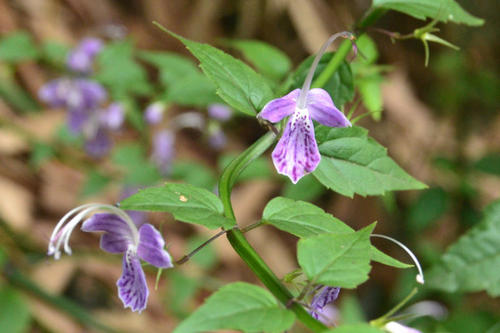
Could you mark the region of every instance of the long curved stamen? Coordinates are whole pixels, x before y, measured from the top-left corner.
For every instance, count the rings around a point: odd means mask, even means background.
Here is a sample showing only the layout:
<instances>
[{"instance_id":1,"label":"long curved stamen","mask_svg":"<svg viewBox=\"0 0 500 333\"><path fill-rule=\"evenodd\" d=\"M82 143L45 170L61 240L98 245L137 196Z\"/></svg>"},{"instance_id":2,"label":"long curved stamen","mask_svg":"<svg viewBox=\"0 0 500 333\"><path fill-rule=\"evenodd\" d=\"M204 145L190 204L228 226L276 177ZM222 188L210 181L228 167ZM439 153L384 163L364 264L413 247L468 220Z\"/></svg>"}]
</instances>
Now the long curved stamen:
<instances>
[{"instance_id":1,"label":"long curved stamen","mask_svg":"<svg viewBox=\"0 0 500 333\"><path fill-rule=\"evenodd\" d=\"M72 210L65 215L63 217L59 222L54 230L50 240L48 252L49 255L54 255L55 259L60 259L60 249L63 244L64 250L67 254L71 254L71 249L69 245L69 239L75 227L89 214L94 211L101 210L109 211L123 219L129 227L133 238L133 244L137 246L139 242L139 235L137 227L129 216L122 210L114 206L106 204L92 204L86 204L78 207ZM73 217L67 222L72 215Z\"/></svg>"},{"instance_id":2,"label":"long curved stamen","mask_svg":"<svg viewBox=\"0 0 500 333\"><path fill-rule=\"evenodd\" d=\"M354 35L350 32L344 31L336 33L329 37L329 38L322 46L318 52L312 64L302 87L297 103L297 107L302 109L306 107L306 101L307 93L309 92L313 77L318 64L326 50L336 39L340 37L349 39L354 40Z\"/></svg>"},{"instance_id":3,"label":"long curved stamen","mask_svg":"<svg viewBox=\"0 0 500 333\"><path fill-rule=\"evenodd\" d=\"M395 239L388 236L377 234L372 234L371 237L376 237L385 239L389 240L393 242L399 246L404 250L406 251L413 261L418 270L419 274L417 274L416 279L416 281L420 284L424 284L424 276L423 271L419 262L417 258L413 252L407 247L402 243Z\"/></svg>"},{"instance_id":4,"label":"long curved stamen","mask_svg":"<svg viewBox=\"0 0 500 333\"><path fill-rule=\"evenodd\" d=\"M71 210L62 217L54 229L49 242L49 247L48 252L50 256L54 253L55 249L53 245L53 242L60 238L62 233L61 229L68 219L78 211L95 205L96 204L84 204L86 205L79 206Z\"/></svg>"}]
</instances>

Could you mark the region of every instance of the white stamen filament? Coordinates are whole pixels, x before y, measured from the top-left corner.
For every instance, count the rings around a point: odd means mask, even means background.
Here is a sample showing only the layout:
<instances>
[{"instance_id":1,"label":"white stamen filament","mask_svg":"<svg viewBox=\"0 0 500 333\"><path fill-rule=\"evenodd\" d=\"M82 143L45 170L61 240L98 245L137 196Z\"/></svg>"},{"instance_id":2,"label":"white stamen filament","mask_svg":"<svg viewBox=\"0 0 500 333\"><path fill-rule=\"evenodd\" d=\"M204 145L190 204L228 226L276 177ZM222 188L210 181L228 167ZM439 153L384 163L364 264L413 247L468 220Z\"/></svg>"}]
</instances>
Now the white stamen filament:
<instances>
[{"instance_id":1,"label":"white stamen filament","mask_svg":"<svg viewBox=\"0 0 500 333\"><path fill-rule=\"evenodd\" d=\"M353 34L344 30L343 32L336 33L329 37L329 38L322 46L315 57L313 62L307 75L301 90L296 107L304 109L306 106L306 101L307 95L309 91L315 71L323 55L328 47L339 37L351 39L353 38Z\"/></svg>"},{"instance_id":2,"label":"white stamen filament","mask_svg":"<svg viewBox=\"0 0 500 333\"><path fill-rule=\"evenodd\" d=\"M51 236L48 249L48 255L54 255L54 259L59 259L61 254L60 249L64 242L64 251L71 256L71 249L69 245L69 239L73 230L79 223L83 221L86 216L92 212L103 210L109 211L123 219L130 228L133 240L133 245L137 246L139 242L139 235L137 227L128 215L122 210L114 206L106 204L97 204L86 204L73 209L65 215L63 217L56 226ZM72 218L67 222L70 217Z\"/></svg>"},{"instance_id":3,"label":"white stamen filament","mask_svg":"<svg viewBox=\"0 0 500 333\"><path fill-rule=\"evenodd\" d=\"M424 276L423 271L419 262L417 258L413 252L407 247L402 243L395 239L388 236L377 234L372 234L371 237L376 237L386 239L391 241L401 247L410 256L418 270L419 273L416 276L416 281L420 284L424 284Z\"/></svg>"}]
</instances>

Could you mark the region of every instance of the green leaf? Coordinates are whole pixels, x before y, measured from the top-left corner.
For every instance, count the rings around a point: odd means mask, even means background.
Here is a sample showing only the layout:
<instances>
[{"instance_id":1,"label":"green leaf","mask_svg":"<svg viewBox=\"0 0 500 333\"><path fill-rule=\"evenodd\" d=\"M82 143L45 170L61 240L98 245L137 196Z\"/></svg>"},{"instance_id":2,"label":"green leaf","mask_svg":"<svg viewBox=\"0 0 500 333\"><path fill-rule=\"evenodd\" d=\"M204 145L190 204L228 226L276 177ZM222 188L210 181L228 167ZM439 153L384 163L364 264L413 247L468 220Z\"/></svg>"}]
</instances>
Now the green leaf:
<instances>
[{"instance_id":1,"label":"green leaf","mask_svg":"<svg viewBox=\"0 0 500 333\"><path fill-rule=\"evenodd\" d=\"M174 84L179 80L192 75L201 74L197 67L193 62L186 58L173 53L153 51L143 51L138 54L139 58L147 62L152 64L158 68L160 72L160 80L167 88Z\"/></svg>"},{"instance_id":2,"label":"green leaf","mask_svg":"<svg viewBox=\"0 0 500 333\"><path fill-rule=\"evenodd\" d=\"M80 197L87 197L98 193L102 191L110 182L111 178L107 176L102 174L95 170L91 170L87 175L87 177L80 191Z\"/></svg>"},{"instance_id":3,"label":"green leaf","mask_svg":"<svg viewBox=\"0 0 500 333\"><path fill-rule=\"evenodd\" d=\"M280 80L290 71L291 65L291 61L287 55L276 47L261 41L255 40L241 40L235 39L233 40L224 40L225 44L227 44L242 52L243 56L263 75L273 80Z\"/></svg>"},{"instance_id":4,"label":"green leaf","mask_svg":"<svg viewBox=\"0 0 500 333\"><path fill-rule=\"evenodd\" d=\"M386 149L371 138L365 137L363 133L356 129L348 130L344 129L343 133L347 133L349 136L333 138L320 144L319 148L322 158L320 163L313 174L323 185L345 196L352 197L355 193L362 196L371 195L383 195L388 191L418 189L426 188L426 185L414 179L396 164L387 154ZM332 129L329 133L342 132ZM350 136L357 134L361 136Z\"/></svg>"},{"instance_id":5,"label":"green leaf","mask_svg":"<svg viewBox=\"0 0 500 333\"><path fill-rule=\"evenodd\" d=\"M260 287L246 283L240 282L236 282L223 287L209 297L201 307L200 307L174 330L174 333L206 332L224 329L229 329L240 330L244 332L283 332L292 326L295 318L294 313L279 306L273 296L267 291Z\"/></svg>"},{"instance_id":6,"label":"green leaf","mask_svg":"<svg viewBox=\"0 0 500 333\"><path fill-rule=\"evenodd\" d=\"M368 274L370 270L370 253L371 255L370 235L376 224L373 224L356 232L336 234L323 234L299 240L297 250L298 260L299 264L309 279L315 283L346 288L354 288L368 279Z\"/></svg>"},{"instance_id":7,"label":"green leaf","mask_svg":"<svg viewBox=\"0 0 500 333\"><path fill-rule=\"evenodd\" d=\"M133 93L141 95L146 95L152 92L152 88L147 79L147 75L145 69L140 66L132 57L132 43L129 41L119 41L107 45L99 54L97 58L99 69L95 77L100 82L109 87L115 97L125 95L129 93Z\"/></svg>"},{"instance_id":8,"label":"green leaf","mask_svg":"<svg viewBox=\"0 0 500 333\"><path fill-rule=\"evenodd\" d=\"M450 199L448 193L441 188L436 187L427 190L422 193L416 201L409 209L408 226L413 232L421 232L433 222L440 218L446 211L449 205L449 201Z\"/></svg>"},{"instance_id":9,"label":"green leaf","mask_svg":"<svg viewBox=\"0 0 500 333\"><path fill-rule=\"evenodd\" d=\"M122 168L124 172L124 177L123 181L126 185L137 186L143 186L156 184L161 178L158 168L147 159L143 147L138 144L126 144L116 148L113 152L112 157L113 163Z\"/></svg>"},{"instance_id":10,"label":"green leaf","mask_svg":"<svg viewBox=\"0 0 500 333\"><path fill-rule=\"evenodd\" d=\"M270 201L266 206L264 210L262 219L266 224L270 224L281 230L288 232L300 238L329 233L352 233L355 231L344 223L331 215L325 212L320 208L312 204L306 202L294 200L282 197L277 197ZM383 264L399 268L405 268L412 267L412 265L405 264L389 256L372 246L371 251L372 260L376 261Z\"/></svg>"},{"instance_id":11,"label":"green leaf","mask_svg":"<svg viewBox=\"0 0 500 333\"><path fill-rule=\"evenodd\" d=\"M351 324L343 325L339 326L332 330L325 331L324 333L378 333L384 333L385 331L365 323L360 323L358 324Z\"/></svg>"},{"instance_id":12,"label":"green leaf","mask_svg":"<svg viewBox=\"0 0 500 333\"><path fill-rule=\"evenodd\" d=\"M358 299L354 295L350 294L342 298L341 304L340 304L339 308L343 324L351 324L364 323L366 320L364 314L363 309Z\"/></svg>"},{"instance_id":13,"label":"green leaf","mask_svg":"<svg viewBox=\"0 0 500 333\"><path fill-rule=\"evenodd\" d=\"M426 276L428 286L448 292L472 292L485 290L490 296L495 297L500 296L500 201L497 200L485 209L483 220L471 229L450 246L437 264L433 266Z\"/></svg>"},{"instance_id":14,"label":"green leaf","mask_svg":"<svg viewBox=\"0 0 500 333\"><path fill-rule=\"evenodd\" d=\"M426 18L431 18L443 22L451 21L459 24L461 23L472 26L478 26L483 24L484 20L476 17L470 14L466 11L454 0L373 0L372 7L376 7L395 10L425 21Z\"/></svg>"},{"instance_id":15,"label":"green leaf","mask_svg":"<svg viewBox=\"0 0 500 333\"><path fill-rule=\"evenodd\" d=\"M0 326L3 332L18 333L27 332L29 327L31 317L28 305L20 293L13 289L5 286L0 289Z\"/></svg>"},{"instance_id":16,"label":"green leaf","mask_svg":"<svg viewBox=\"0 0 500 333\"><path fill-rule=\"evenodd\" d=\"M186 184L167 183L166 185L159 187L151 187L142 190L121 202L119 206L123 209L145 211L156 211L172 213L176 220L189 223L199 224L211 229L215 229L221 227L231 227L235 225L234 221L224 217L222 203L216 195L205 189Z\"/></svg>"},{"instance_id":17,"label":"green leaf","mask_svg":"<svg viewBox=\"0 0 500 333\"><path fill-rule=\"evenodd\" d=\"M21 86L19 86L14 77L5 77L0 72L0 98L15 108L19 111L24 112L30 112L39 110L40 108L36 101L32 97L29 93L24 90Z\"/></svg>"},{"instance_id":18,"label":"green leaf","mask_svg":"<svg viewBox=\"0 0 500 333\"><path fill-rule=\"evenodd\" d=\"M298 201L282 197L277 197L270 201L266 206L263 212L263 221L274 226L279 229L290 233L299 237L305 237L312 236L324 233L349 233L353 230L341 221L331 215L326 213L320 208L312 204L306 202Z\"/></svg>"},{"instance_id":19,"label":"green leaf","mask_svg":"<svg viewBox=\"0 0 500 333\"><path fill-rule=\"evenodd\" d=\"M34 168L38 168L45 162L49 160L53 157L54 157L55 153L54 149L49 145L45 143L41 142L35 142L32 146L32 150L30 158L30 165L34 167Z\"/></svg>"},{"instance_id":20,"label":"green leaf","mask_svg":"<svg viewBox=\"0 0 500 333\"><path fill-rule=\"evenodd\" d=\"M42 46L42 53L43 59L51 64L59 67L63 67L65 65L68 53L70 49L67 45L52 41L46 41Z\"/></svg>"},{"instance_id":21,"label":"green leaf","mask_svg":"<svg viewBox=\"0 0 500 333\"><path fill-rule=\"evenodd\" d=\"M323 87L330 95L335 105L340 108L347 102L352 100L354 97L354 85L352 73L349 64L344 60L335 73L334 73ZM301 88L315 56L310 56L299 65L299 66L289 79L286 91L298 88ZM334 53L326 53L321 59L315 72L313 83L316 78L323 70L327 65L331 58L333 57Z\"/></svg>"},{"instance_id":22,"label":"green leaf","mask_svg":"<svg viewBox=\"0 0 500 333\"><path fill-rule=\"evenodd\" d=\"M377 249L376 247L372 246L371 256L371 260L381 263L385 265L394 267L399 268L408 268L413 267L413 265L404 263L391 257L383 252Z\"/></svg>"},{"instance_id":23,"label":"green leaf","mask_svg":"<svg viewBox=\"0 0 500 333\"><path fill-rule=\"evenodd\" d=\"M491 153L486 155L474 163L473 167L475 170L494 175L500 176L500 153Z\"/></svg>"},{"instance_id":24,"label":"green leaf","mask_svg":"<svg viewBox=\"0 0 500 333\"><path fill-rule=\"evenodd\" d=\"M168 309L174 312L178 317L182 318L186 317L191 312L189 308L189 302L200 288L201 286L197 280L183 274L181 270L167 270L166 274L167 274L169 281L169 288L165 299L168 305Z\"/></svg>"},{"instance_id":25,"label":"green leaf","mask_svg":"<svg viewBox=\"0 0 500 333\"><path fill-rule=\"evenodd\" d=\"M217 181L214 174L212 170L200 164L192 162L180 162L176 161L173 165L169 175L171 179L179 180L192 185L204 188L208 190L213 190L216 185Z\"/></svg>"},{"instance_id":26,"label":"green leaf","mask_svg":"<svg viewBox=\"0 0 500 333\"><path fill-rule=\"evenodd\" d=\"M39 53L29 33L20 31L21 32L15 32L3 37L0 41L0 60L8 62L19 62L27 60L32 60L37 58Z\"/></svg>"},{"instance_id":27,"label":"green leaf","mask_svg":"<svg viewBox=\"0 0 500 333\"><path fill-rule=\"evenodd\" d=\"M370 112L372 112L372 117L376 120L380 120L382 112L383 106L381 84L383 83L383 79L380 75L376 75L366 76L357 80L356 82L359 89L360 94L362 98L363 104L368 110Z\"/></svg>"},{"instance_id":28,"label":"green leaf","mask_svg":"<svg viewBox=\"0 0 500 333\"><path fill-rule=\"evenodd\" d=\"M217 95L215 86L209 78L200 73L196 73L180 78L171 84L170 89L167 90L165 101L183 106L206 107L211 104L217 103L221 103L221 99Z\"/></svg>"},{"instance_id":29,"label":"green leaf","mask_svg":"<svg viewBox=\"0 0 500 333\"><path fill-rule=\"evenodd\" d=\"M200 62L200 66L205 74L214 82L217 87L217 94L229 105L235 109L249 115L253 116L262 109L265 104L274 97L271 89L265 79L248 66L239 60L210 45L196 42L186 39L169 31L168 32L174 37L181 41L188 49Z\"/></svg>"},{"instance_id":30,"label":"green leaf","mask_svg":"<svg viewBox=\"0 0 500 333\"><path fill-rule=\"evenodd\" d=\"M322 184L317 181L313 175L307 175L302 178L295 184L288 180L285 185L282 193L285 197L296 200L311 201L316 199L323 194L326 190Z\"/></svg>"}]
</instances>

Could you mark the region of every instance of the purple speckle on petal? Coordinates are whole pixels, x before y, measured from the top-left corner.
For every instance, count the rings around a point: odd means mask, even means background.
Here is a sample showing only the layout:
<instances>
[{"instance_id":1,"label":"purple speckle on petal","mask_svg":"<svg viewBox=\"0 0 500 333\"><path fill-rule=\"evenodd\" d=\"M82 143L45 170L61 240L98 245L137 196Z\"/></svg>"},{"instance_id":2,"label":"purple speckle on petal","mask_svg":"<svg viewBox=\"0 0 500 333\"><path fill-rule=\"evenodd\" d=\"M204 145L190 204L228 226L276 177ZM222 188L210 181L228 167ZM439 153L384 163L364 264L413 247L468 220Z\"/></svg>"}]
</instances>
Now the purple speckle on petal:
<instances>
[{"instance_id":1,"label":"purple speckle on petal","mask_svg":"<svg viewBox=\"0 0 500 333\"><path fill-rule=\"evenodd\" d=\"M123 303L125 308L129 307L133 311L142 312L146 307L149 291L147 286L144 272L136 253L130 248L125 253L123 259L123 270L122 275L117 282L118 294Z\"/></svg>"},{"instance_id":2,"label":"purple speckle on petal","mask_svg":"<svg viewBox=\"0 0 500 333\"><path fill-rule=\"evenodd\" d=\"M316 319L320 320L325 323L331 321L330 315L331 309L327 306L332 303L336 300L338 296L340 291L340 287L334 287L324 286L315 294L311 302L310 307L310 314Z\"/></svg>"}]
</instances>

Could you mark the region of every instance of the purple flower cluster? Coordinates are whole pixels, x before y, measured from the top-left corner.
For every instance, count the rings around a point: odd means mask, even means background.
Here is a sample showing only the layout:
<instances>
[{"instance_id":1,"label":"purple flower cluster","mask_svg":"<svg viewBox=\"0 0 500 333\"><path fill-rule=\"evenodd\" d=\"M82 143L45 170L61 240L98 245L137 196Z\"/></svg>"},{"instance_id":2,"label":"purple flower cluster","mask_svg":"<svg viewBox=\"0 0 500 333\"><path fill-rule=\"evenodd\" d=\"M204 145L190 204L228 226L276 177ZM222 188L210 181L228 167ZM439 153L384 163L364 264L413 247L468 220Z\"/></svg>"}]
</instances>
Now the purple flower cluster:
<instances>
[{"instance_id":1,"label":"purple flower cluster","mask_svg":"<svg viewBox=\"0 0 500 333\"><path fill-rule=\"evenodd\" d=\"M59 78L46 83L39 91L39 98L44 102L53 107L66 109L68 113L67 124L70 131L76 135L82 135L85 139L85 147L88 154L95 157L100 157L106 154L112 146L109 132L119 130L124 120L124 109L120 103L112 103L106 107L102 107L107 98L107 93L103 86L85 76L91 73L94 59L103 46L100 40L92 38L87 38L71 51L67 59L67 66L70 71L74 72L77 76Z\"/></svg>"}]
</instances>

